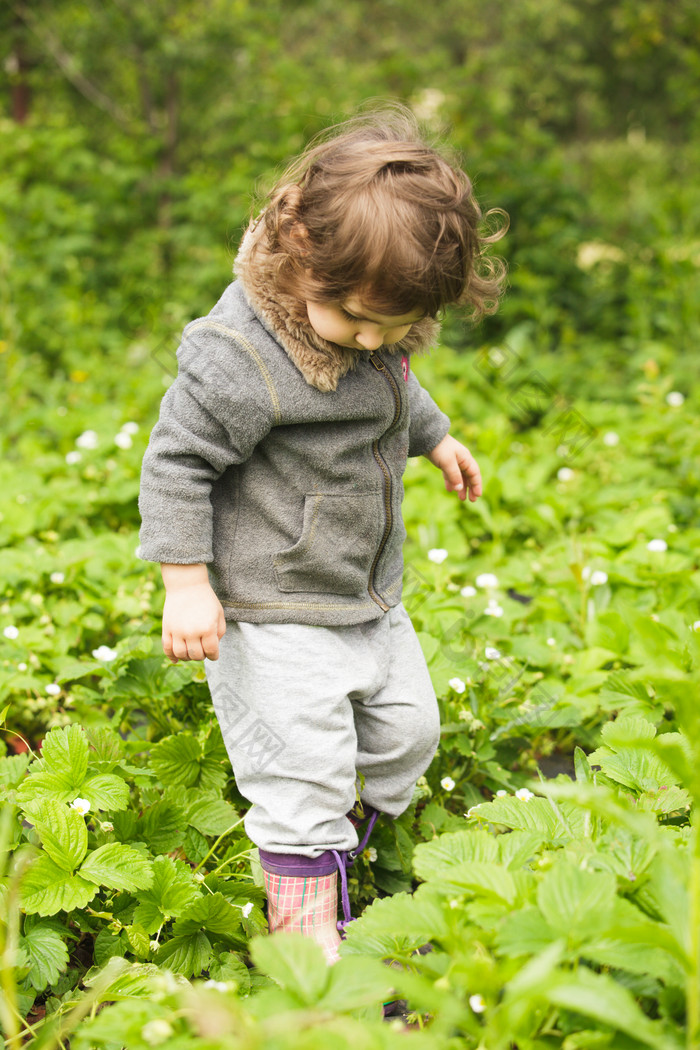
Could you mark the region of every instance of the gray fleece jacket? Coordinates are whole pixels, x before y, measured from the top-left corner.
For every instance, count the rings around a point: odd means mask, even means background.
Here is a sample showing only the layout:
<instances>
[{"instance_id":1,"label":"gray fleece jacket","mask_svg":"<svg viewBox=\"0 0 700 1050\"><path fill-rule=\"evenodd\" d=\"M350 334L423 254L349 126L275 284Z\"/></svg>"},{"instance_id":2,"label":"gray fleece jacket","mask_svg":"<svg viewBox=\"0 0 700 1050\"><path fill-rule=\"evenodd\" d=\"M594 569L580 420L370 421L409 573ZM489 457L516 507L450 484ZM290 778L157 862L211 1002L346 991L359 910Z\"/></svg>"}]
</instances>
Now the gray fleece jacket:
<instances>
[{"instance_id":1,"label":"gray fleece jacket","mask_svg":"<svg viewBox=\"0 0 700 1050\"><path fill-rule=\"evenodd\" d=\"M229 620L344 626L376 619L401 600L404 528L401 513L406 458L431 451L447 433L450 423L411 373L408 340L374 353L348 351L340 356L333 344L320 345L287 319L273 326L266 302L252 282L239 279L231 283L209 315L187 325L178 353L178 376L163 398L160 414L143 461L139 507L142 519L140 557L160 563L207 564L211 582ZM417 331L412 329L414 344L435 330Z\"/></svg>"}]
</instances>

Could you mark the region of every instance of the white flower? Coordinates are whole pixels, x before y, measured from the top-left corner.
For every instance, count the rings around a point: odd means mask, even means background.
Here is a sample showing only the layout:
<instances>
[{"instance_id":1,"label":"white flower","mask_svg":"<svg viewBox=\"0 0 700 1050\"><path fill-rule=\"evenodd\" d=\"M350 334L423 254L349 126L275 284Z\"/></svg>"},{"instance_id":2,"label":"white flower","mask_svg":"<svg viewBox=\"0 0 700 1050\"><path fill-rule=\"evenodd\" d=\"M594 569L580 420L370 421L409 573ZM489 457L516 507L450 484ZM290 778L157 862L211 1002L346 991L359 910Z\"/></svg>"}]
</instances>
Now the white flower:
<instances>
[{"instance_id":1,"label":"white flower","mask_svg":"<svg viewBox=\"0 0 700 1050\"><path fill-rule=\"evenodd\" d=\"M24 662L22 662L18 664L18 670L23 672L27 670L29 666Z\"/></svg>"},{"instance_id":2,"label":"white flower","mask_svg":"<svg viewBox=\"0 0 700 1050\"><path fill-rule=\"evenodd\" d=\"M195 881L200 884L204 883L206 876L201 872L196 872L192 875Z\"/></svg>"},{"instance_id":3,"label":"white flower","mask_svg":"<svg viewBox=\"0 0 700 1050\"><path fill-rule=\"evenodd\" d=\"M557 475L558 480L563 482L567 482L573 479L574 475L574 471L568 467L563 467L558 470Z\"/></svg>"},{"instance_id":4,"label":"white flower","mask_svg":"<svg viewBox=\"0 0 700 1050\"><path fill-rule=\"evenodd\" d=\"M254 906L253 902L247 902L241 909L243 918L248 918L252 911Z\"/></svg>"},{"instance_id":5,"label":"white flower","mask_svg":"<svg viewBox=\"0 0 700 1050\"><path fill-rule=\"evenodd\" d=\"M500 659L501 655L500 651L496 648L491 647L487 646L484 651L486 659L491 660L495 660Z\"/></svg>"},{"instance_id":6,"label":"white flower","mask_svg":"<svg viewBox=\"0 0 700 1050\"><path fill-rule=\"evenodd\" d=\"M18 628L14 625L10 625L5 627L3 631L3 635L10 640L14 640L18 638L19 634Z\"/></svg>"},{"instance_id":7,"label":"white flower","mask_svg":"<svg viewBox=\"0 0 700 1050\"><path fill-rule=\"evenodd\" d=\"M139 429L139 424L132 421L130 421L123 424L121 431L127 434L133 435L137 433Z\"/></svg>"},{"instance_id":8,"label":"white flower","mask_svg":"<svg viewBox=\"0 0 700 1050\"><path fill-rule=\"evenodd\" d=\"M152 1046L160 1044L173 1034L173 1029L169 1022L162 1018L154 1018L146 1023L141 1030L141 1036L145 1042Z\"/></svg>"},{"instance_id":9,"label":"white flower","mask_svg":"<svg viewBox=\"0 0 700 1050\"><path fill-rule=\"evenodd\" d=\"M133 443L131 436L127 433L123 431L114 436L114 444L123 449L128 449L132 447Z\"/></svg>"},{"instance_id":10,"label":"white flower","mask_svg":"<svg viewBox=\"0 0 700 1050\"><path fill-rule=\"evenodd\" d=\"M486 615L498 617L502 616L504 611L502 607L495 601L491 600L488 604L486 609L484 610L484 614Z\"/></svg>"},{"instance_id":11,"label":"white flower","mask_svg":"<svg viewBox=\"0 0 700 1050\"><path fill-rule=\"evenodd\" d=\"M455 898L449 901L449 907L452 909L459 907L461 901L457 898Z\"/></svg>"},{"instance_id":12,"label":"white flower","mask_svg":"<svg viewBox=\"0 0 700 1050\"><path fill-rule=\"evenodd\" d=\"M151 952L155 953L159 948L159 944L158 940L154 939L149 941L149 945Z\"/></svg>"},{"instance_id":13,"label":"white flower","mask_svg":"<svg viewBox=\"0 0 700 1050\"><path fill-rule=\"evenodd\" d=\"M648 550L654 552L663 552L667 550L667 542L663 539L653 539L648 542L647 547Z\"/></svg>"},{"instance_id":14,"label":"white flower","mask_svg":"<svg viewBox=\"0 0 700 1050\"><path fill-rule=\"evenodd\" d=\"M528 801L535 797L533 793L526 788L520 788L515 793L515 797L522 801Z\"/></svg>"},{"instance_id":15,"label":"white flower","mask_svg":"<svg viewBox=\"0 0 700 1050\"><path fill-rule=\"evenodd\" d=\"M466 688L465 682L458 677L454 677L449 680L448 684L455 692L460 693L464 693Z\"/></svg>"},{"instance_id":16,"label":"white flower","mask_svg":"<svg viewBox=\"0 0 700 1050\"><path fill-rule=\"evenodd\" d=\"M700 620L696 620L692 625L691 629L694 631L700 631Z\"/></svg>"},{"instance_id":17,"label":"white flower","mask_svg":"<svg viewBox=\"0 0 700 1050\"><path fill-rule=\"evenodd\" d=\"M365 851L365 855L367 860L371 863L376 862L377 858L377 851L375 847L368 847Z\"/></svg>"},{"instance_id":18,"label":"white flower","mask_svg":"<svg viewBox=\"0 0 700 1050\"><path fill-rule=\"evenodd\" d=\"M550 637L546 639L546 644L551 647L557 646L556 645L556 639L552 637Z\"/></svg>"},{"instance_id":19,"label":"white flower","mask_svg":"<svg viewBox=\"0 0 700 1050\"><path fill-rule=\"evenodd\" d=\"M61 584L65 581L65 577L64 573L58 571L51 573L50 577L50 581L55 584Z\"/></svg>"},{"instance_id":20,"label":"white flower","mask_svg":"<svg viewBox=\"0 0 700 1050\"><path fill-rule=\"evenodd\" d=\"M452 791L455 787L455 783L453 779L449 777L444 777L441 781L441 785L444 790L448 791Z\"/></svg>"},{"instance_id":21,"label":"white flower","mask_svg":"<svg viewBox=\"0 0 700 1050\"><path fill-rule=\"evenodd\" d=\"M78 451L71 451L66 454L65 458L66 464L73 465L79 463L82 459L82 454Z\"/></svg>"},{"instance_id":22,"label":"white flower","mask_svg":"<svg viewBox=\"0 0 700 1050\"><path fill-rule=\"evenodd\" d=\"M446 549L440 548L433 548L428 551L427 556L429 560L437 564L440 564L447 559L449 553Z\"/></svg>"},{"instance_id":23,"label":"white flower","mask_svg":"<svg viewBox=\"0 0 700 1050\"><path fill-rule=\"evenodd\" d=\"M90 802L83 798L78 797L71 803L71 807L81 815L87 814L90 810Z\"/></svg>"},{"instance_id":24,"label":"white flower","mask_svg":"<svg viewBox=\"0 0 700 1050\"><path fill-rule=\"evenodd\" d=\"M615 432L611 431L605 433L603 437L603 441L606 446L613 447L617 446L619 443L619 435Z\"/></svg>"},{"instance_id":25,"label":"white flower","mask_svg":"<svg viewBox=\"0 0 700 1050\"><path fill-rule=\"evenodd\" d=\"M592 586L598 586L602 585L606 583L608 579L607 573L601 570L597 570L591 574L590 581Z\"/></svg>"},{"instance_id":26,"label":"white flower","mask_svg":"<svg viewBox=\"0 0 700 1050\"><path fill-rule=\"evenodd\" d=\"M208 988L221 992L225 992L229 991L230 986L226 982L222 982L210 979L204 982L203 987Z\"/></svg>"},{"instance_id":27,"label":"white flower","mask_svg":"<svg viewBox=\"0 0 700 1050\"><path fill-rule=\"evenodd\" d=\"M466 815L468 818L473 816L476 812L476 811L480 806L482 804L477 804L477 805L470 807L467 812Z\"/></svg>"},{"instance_id":28,"label":"white flower","mask_svg":"<svg viewBox=\"0 0 700 1050\"><path fill-rule=\"evenodd\" d=\"M105 645L101 645L96 649L92 651L92 656L97 660L105 662L109 662L113 660L117 657L117 653L116 649L112 649Z\"/></svg>"},{"instance_id":29,"label":"white flower","mask_svg":"<svg viewBox=\"0 0 700 1050\"><path fill-rule=\"evenodd\" d=\"M61 691L61 687L56 683L50 683L45 686L45 692L52 696L56 696L60 695Z\"/></svg>"},{"instance_id":30,"label":"white flower","mask_svg":"<svg viewBox=\"0 0 700 1050\"><path fill-rule=\"evenodd\" d=\"M481 1013L485 1011L486 1005L484 998L481 994L475 994L469 997L469 1004L472 1010L476 1013Z\"/></svg>"},{"instance_id":31,"label":"white flower","mask_svg":"<svg viewBox=\"0 0 700 1050\"><path fill-rule=\"evenodd\" d=\"M97 432L93 430L86 430L77 438L75 443L78 448L91 449L95 449L98 445L99 440Z\"/></svg>"},{"instance_id":32,"label":"white flower","mask_svg":"<svg viewBox=\"0 0 700 1050\"><path fill-rule=\"evenodd\" d=\"M582 579L587 580L591 574L591 570L589 566L584 566L581 571Z\"/></svg>"},{"instance_id":33,"label":"white flower","mask_svg":"<svg viewBox=\"0 0 700 1050\"><path fill-rule=\"evenodd\" d=\"M482 573L476 577L475 584L480 588L494 588L498 586L498 578L493 573Z\"/></svg>"},{"instance_id":34,"label":"white flower","mask_svg":"<svg viewBox=\"0 0 700 1050\"><path fill-rule=\"evenodd\" d=\"M679 407L683 405L685 397L680 391L671 391L666 396L666 403L672 407Z\"/></svg>"},{"instance_id":35,"label":"white flower","mask_svg":"<svg viewBox=\"0 0 700 1050\"><path fill-rule=\"evenodd\" d=\"M496 793L496 797L505 797L509 794L508 793L505 789L499 789Z\"/></svg>"},{"instance_id":36,"label":"white flower","mask_svg":"<svg viewBox=\"0 0 700 1050\"><path fill-rule=\"evenodd\" d=\"M469 585L468 585L461 588L460 594L464 597L471 597L476 596L477 592L475 588Z\"/></svg>"}]
</instances>

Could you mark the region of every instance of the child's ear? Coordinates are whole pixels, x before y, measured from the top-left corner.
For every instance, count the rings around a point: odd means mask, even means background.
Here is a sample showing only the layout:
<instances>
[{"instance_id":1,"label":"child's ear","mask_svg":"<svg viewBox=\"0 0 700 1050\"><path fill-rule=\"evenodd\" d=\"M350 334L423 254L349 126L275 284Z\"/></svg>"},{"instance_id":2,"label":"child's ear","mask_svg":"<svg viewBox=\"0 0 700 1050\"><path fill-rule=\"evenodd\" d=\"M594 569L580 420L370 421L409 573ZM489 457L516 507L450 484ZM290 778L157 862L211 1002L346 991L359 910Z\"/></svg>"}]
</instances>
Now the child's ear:
<instances>
[{"instance_id":1,"label":"child's ear","mask_svg":"<svg viewBox=\"0 0 700 1050\"><path fill-rule=\"evenodd\" d=\"M289 233L290 239L295 242L302 255L308 255L308 230L302 221L298 220L292 224Z\"/></svg>"}]
</instances>

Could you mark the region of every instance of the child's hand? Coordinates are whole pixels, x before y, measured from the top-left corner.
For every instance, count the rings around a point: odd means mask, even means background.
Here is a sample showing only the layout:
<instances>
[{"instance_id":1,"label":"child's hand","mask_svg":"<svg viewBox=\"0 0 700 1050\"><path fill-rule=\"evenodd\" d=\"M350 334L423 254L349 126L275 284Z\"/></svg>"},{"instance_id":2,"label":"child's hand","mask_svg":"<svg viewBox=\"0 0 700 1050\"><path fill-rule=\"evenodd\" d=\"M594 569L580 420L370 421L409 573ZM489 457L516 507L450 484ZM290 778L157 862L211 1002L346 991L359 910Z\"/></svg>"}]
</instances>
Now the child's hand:
<instances>
[{"instance_id":1,"label":"child's hand","mask_svg":"<svg viewBox=\"0 0 700 1050\"><path fill-rule=\"evenodd\" d=\"M173 664L183 660L219 659L219 642L226 630L224 611L207 578L205 566L162 565L162 569L166 590L162 627L163 650Z\"/></svg>"},{"instance_id":2,"label":"child's hand","mask_svg":"<svg viewBox=\"0 0 700 1050\"><path fill-rule=\"evenodd\" d=\"M474 502L482 493L482 480L478 465L469 451L464 445L448 434L442 440L432 451L426 454L428 459L443 472L447 491L456 491L461 500L465 500L468 489L470 502Z\"/></svg>"}]
</instances>

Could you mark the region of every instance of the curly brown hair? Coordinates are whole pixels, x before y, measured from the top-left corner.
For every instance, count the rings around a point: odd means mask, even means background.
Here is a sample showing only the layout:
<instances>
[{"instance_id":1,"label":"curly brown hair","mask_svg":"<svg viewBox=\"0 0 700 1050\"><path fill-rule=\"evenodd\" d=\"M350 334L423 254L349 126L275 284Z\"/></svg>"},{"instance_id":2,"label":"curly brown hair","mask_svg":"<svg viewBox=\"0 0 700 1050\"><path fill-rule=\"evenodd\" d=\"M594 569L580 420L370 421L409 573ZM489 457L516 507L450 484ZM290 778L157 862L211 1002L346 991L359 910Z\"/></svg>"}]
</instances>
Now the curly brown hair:
<instances>
[{"instance_id":1,"label":"curly brown hair","mask_svg":"<svg viewBox=\"0 0 700 1050\"><path fill-rule=\"evenodd\" d=\"M470 180L457 164L424 140L414 117L405 107L396 104L356 117L321 133L287 169L266 199L259 221L265 222L264 249L274 266L279 291L305 301L341 303L354 294L377 312L403 313L419 307L432 317L449 303L467 307L474 320L495 311L504 286L505 266L501 259L486 256L489 245L503 237L508 225L507 214L495 208L483 216L474 197ZM501 218L500 228L488 233L483 219Z\"/></svg>"}]
</instances>

